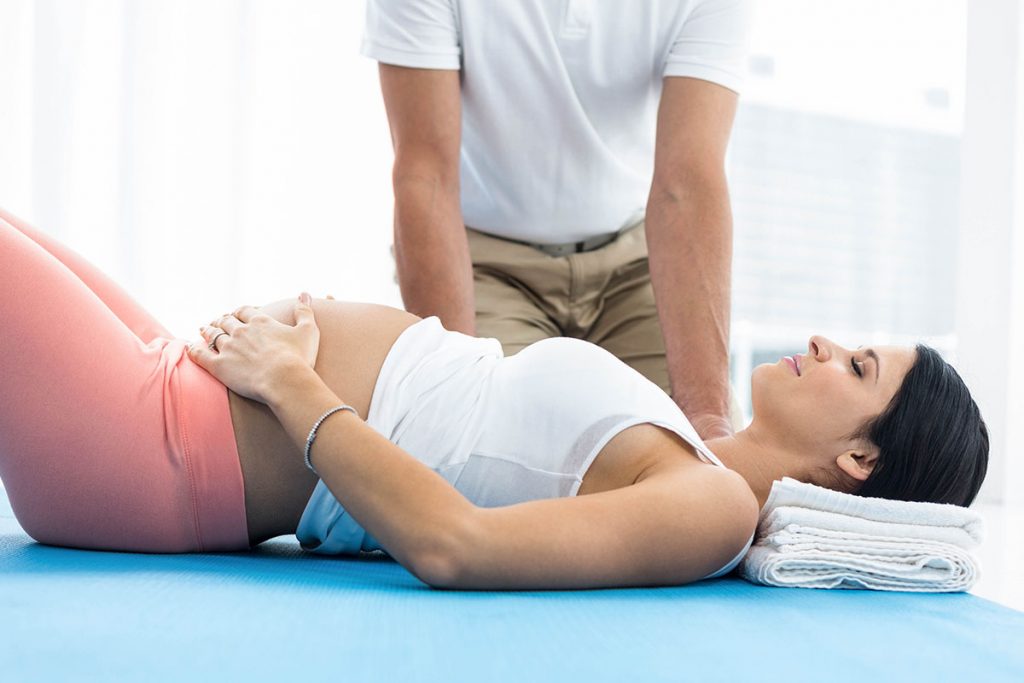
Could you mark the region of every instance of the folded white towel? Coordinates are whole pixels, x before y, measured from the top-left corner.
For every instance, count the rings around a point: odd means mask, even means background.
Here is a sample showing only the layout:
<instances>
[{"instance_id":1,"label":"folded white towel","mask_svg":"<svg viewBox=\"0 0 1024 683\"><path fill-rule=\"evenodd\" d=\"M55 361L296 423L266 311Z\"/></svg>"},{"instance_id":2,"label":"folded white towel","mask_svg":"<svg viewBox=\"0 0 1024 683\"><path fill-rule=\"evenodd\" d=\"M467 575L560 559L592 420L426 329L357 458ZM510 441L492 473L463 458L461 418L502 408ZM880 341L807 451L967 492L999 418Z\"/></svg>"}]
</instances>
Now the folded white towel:
<instances>
[{"instance_id":1,"label":"folded white towel","mask_svg":"<svg viewBox=\"0 0 1024 683\"><path fill-rule=\"evenodd\" d=\"M750 581L767 585L818 588L862 588L904 591L949 592L970 590L979 577L979 566L969 550L981 542L982 518L976 511L954 505L900 501L854 496L786 478L775 483L761 512L756 540L741 564L741 574Z\"/></svg>"}]
</instances>

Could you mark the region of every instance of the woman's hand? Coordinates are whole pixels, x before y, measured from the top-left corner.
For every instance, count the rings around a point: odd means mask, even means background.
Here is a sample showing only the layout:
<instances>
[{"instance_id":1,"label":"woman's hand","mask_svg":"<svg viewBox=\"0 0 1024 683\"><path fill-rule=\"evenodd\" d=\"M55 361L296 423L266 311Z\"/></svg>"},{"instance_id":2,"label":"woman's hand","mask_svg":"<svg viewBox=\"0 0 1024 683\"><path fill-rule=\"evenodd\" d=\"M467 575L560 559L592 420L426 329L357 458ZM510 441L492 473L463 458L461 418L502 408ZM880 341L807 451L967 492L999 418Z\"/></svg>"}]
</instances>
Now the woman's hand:
<instances>
[{"instance_id":1,"label":"woman's hand","mask_svg":"<svg viewBox=\"0 0 1024 683\"><path fill-rule=\"evenodd\" d=\"M230 315L223 316L209 325L200 328L204 340L189 346L189 357L237 394L269 405L275 388L290 377L312 368L318 355L319 333L312 310L310 294L304 292L296 303L294 311L296 324L292 326L280 323L251 306L243 306Z\"/></svg>"}]
</instances>

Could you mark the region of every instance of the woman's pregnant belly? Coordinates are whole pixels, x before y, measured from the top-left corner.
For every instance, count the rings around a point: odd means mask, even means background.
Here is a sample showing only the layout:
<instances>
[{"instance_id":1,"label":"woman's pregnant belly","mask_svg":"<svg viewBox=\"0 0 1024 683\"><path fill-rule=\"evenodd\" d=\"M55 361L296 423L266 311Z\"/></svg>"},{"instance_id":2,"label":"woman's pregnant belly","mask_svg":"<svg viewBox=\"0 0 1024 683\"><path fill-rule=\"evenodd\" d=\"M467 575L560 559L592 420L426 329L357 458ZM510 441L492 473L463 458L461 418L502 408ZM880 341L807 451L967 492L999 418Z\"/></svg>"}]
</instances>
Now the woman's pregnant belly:
<instances>
[{"instance_id":1,"label":"woman's pregnant belly","mask_svg":"<svg viewBox=\"0 0 1024 683\"><path fill-rule=\"evenodd\" d=\"M268 406L229 392L229 402L245 488L246 512L250 542L256 544L275 536L293 533L318 478L304 467L300 447L290 439ZM419 316L387 306L322 299L313 299L313 309L321 335L315 370L328 386L345 402L356 408L364 419L369 413L373 390L385 358L395 341L405 329L419 320ZM287 299L262 306L260 311L284 323L293 324L293 300Z\"/></svg>"}]
</instances>

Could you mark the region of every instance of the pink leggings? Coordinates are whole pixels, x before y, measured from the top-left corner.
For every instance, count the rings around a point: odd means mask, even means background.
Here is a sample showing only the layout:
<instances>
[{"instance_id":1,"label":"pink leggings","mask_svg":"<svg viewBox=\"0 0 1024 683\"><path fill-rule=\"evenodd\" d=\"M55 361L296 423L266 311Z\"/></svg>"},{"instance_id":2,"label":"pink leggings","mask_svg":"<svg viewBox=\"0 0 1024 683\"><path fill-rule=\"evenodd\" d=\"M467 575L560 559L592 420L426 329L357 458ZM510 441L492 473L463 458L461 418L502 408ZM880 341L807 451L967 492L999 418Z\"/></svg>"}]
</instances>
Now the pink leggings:
<instances>
[{"instance_id":1,"label":"pink leggings","mask_svg":"<svg viewBox=\"0 0 1024 683\"><path fill-rule=\"evenodd\" d=\"M236 550L249 548L242 476L225 387L188 358L184 340L176 339L123 290L77 254L0 209L0 475L19 523L32 538L47 544L96 549L147 552L187 552Z\"/></svg>"}]
</instances>

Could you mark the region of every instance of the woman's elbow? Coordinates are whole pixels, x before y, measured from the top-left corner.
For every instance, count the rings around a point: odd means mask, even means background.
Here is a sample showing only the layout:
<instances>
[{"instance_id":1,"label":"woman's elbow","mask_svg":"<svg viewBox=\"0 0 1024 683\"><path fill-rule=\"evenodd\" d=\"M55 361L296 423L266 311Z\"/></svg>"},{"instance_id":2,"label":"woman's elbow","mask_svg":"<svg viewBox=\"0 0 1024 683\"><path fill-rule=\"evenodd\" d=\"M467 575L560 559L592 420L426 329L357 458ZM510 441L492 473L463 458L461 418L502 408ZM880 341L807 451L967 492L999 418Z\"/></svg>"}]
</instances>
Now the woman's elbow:
<instances>
[{"instance_id":1,"label":"woman's elbow","mask_svg":"<svg viewBox=\"0 0 1024 683\"><path fill-rule=\"evenodd\" d=\"M455 522L445 523L445 532L437 534L427 546L419 549L410 563L410 571L419 579L431 587L452 589L463 587L468 565L472 558L474 545L474 533L480 533L476 524L478 518L475 514L476 507L460 511Z\"/></svg>"},{"instance_id":2,"label":"woman's elbow","mask_svg":"<svg viewBox=\"0 0 1024 683\"><path fill-rule=\"evenodd\" d=\"M449 589L458 588L459 570L455 558L448 553L435 553L424 554L416 560L410 570L418 579L432 588L443 589Z\"/></svg>"}]
</instances>

